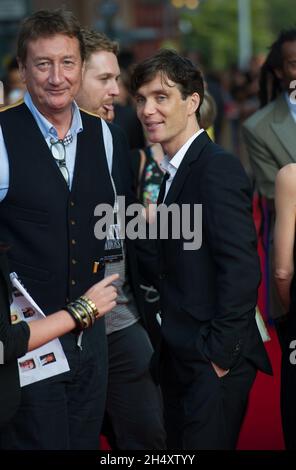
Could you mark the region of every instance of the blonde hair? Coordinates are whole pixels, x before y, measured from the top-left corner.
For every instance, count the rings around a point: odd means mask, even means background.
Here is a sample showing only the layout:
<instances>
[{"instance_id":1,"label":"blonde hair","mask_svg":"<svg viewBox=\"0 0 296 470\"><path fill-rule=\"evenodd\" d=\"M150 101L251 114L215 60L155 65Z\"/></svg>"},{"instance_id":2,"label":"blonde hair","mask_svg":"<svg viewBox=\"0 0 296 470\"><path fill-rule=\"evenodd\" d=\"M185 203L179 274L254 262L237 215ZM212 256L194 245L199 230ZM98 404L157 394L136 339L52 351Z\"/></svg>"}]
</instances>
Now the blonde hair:
<instances>
[{"instance_id":1,"label":"blonde hair","mask_svg":"<svg viewBox=\"0 0 296 470\"><path fill-rule=\"evenodd\" d=\"M199 123L200 127L204 128L205 130L212 126L216 117L217 113L216 103L215 102L213 98L208 92L209 91L205 91L204 96L204 98L199 110L200 112Z\"/></svg>"}]
</instances>

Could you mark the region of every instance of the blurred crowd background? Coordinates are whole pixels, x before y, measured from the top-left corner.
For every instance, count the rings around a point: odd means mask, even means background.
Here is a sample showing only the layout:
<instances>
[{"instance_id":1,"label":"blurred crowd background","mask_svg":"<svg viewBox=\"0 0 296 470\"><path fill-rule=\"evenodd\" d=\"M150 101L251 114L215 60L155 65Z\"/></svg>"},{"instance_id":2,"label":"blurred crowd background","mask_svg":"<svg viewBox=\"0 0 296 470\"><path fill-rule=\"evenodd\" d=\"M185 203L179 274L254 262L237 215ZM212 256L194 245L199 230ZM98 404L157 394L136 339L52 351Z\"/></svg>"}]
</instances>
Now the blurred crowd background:
<instances>
[{"instance_id":1,"label":"blurred crowd background","mask_svg":"<svg viewBox=\"0 0 296 470\"><path fill-rule=\"evenodd\" d=\"M152 54L161 47L170 47L187 56L202 69L208 84L208 90L214 99L216 107L216 116L214 126L214 137L216 141L236 154L241 160L247 172L251 174L249 162L241 137L241 123L259 107L257 95L259 70L268 51L268 47L274 40L281 29L294 26L295 0L70 0L66 1L54 0L0 0L0 77L3 84L3 104L11 104L23 94L23 86L19 79L15 54L16 37L21 20L30 13L43 8L53 9L62 7L72 10L79 19L82 25L106 33L110 38L118 41L120 45L119 61L121 69L121 95L118 100L120 105L126 105L129 101L126 86L130 69L133 64ZM138 147L139 142L130 142L131 147Z\"/></svg>"}]
</instances>

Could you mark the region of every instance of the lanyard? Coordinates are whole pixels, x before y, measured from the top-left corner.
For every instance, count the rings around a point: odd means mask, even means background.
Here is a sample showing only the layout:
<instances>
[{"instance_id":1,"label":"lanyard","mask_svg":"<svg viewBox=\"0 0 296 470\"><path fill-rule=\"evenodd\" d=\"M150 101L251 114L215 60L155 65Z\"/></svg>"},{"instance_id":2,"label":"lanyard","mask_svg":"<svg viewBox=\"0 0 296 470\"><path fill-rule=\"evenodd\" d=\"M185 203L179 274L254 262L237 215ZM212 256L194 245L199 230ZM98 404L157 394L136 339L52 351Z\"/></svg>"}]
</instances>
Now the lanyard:
<instances>
[{"instance_id":1,"label":"lanyard","mask_svg":"<svg viewBox=\"0 0 296 470\"><path fill-rule=\"evenodd\" d=\"M114 203L113 212L115 217L114 219L116 224L117 224L118 202L117 192L116 189L114 181L112 175L113 153L113 140L112 135L110 129L107 124L103 119L101 119L104 144L107 161L109 173L113 190L114 194Z\"/></svg>"}]
</instances>

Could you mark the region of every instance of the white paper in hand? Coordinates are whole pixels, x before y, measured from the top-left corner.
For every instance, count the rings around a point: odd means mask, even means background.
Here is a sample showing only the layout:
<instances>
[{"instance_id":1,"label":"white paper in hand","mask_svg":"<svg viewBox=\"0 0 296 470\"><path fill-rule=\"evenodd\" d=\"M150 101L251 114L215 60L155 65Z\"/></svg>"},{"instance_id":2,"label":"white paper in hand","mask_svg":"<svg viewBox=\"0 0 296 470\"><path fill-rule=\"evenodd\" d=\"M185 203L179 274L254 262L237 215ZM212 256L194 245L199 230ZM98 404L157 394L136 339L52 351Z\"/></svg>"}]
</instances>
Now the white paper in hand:
<instances>
[{"instance_id":1,"label":"white paper in hand","mask_svg":"<svg viewBox=\"0 0 296 470\"><path fill-rule=\"evenodd\" d=\"M23 357L18 359L18 363L20 382L21 387L25 386L52 376L57 375L70 370L69 365L59 339L55 339L36 349L29 352ZM30 321L43 318L45 315L21 283L16 273L11 273L10 277L13 287L13 301L10 308L11 312L11 319L12 325L21 321L26 321L28 324Z\"/></svg>"}]
</instances>

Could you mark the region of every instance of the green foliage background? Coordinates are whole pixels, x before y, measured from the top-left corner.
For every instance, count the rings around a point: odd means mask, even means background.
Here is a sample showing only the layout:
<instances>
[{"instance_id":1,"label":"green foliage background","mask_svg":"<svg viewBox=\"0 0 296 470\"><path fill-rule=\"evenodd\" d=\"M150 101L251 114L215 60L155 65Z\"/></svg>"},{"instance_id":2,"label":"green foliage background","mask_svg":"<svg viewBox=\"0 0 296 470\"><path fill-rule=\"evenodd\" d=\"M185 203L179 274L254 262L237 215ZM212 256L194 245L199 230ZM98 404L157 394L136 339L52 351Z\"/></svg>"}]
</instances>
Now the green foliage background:
<instances>
[{"instance_id":1,"label":"green foliage background","mask_svg":"<svg viewBox=\"0 0 296 470\"><path fill-rule=\"evenodd\" d=\"M185 10L181 14L181 18L192 30L186 34L181 34L180 41L183 50L200 52L203 63L209 67L216 69L222 69L232 64L237 63L238 51L238 0L202 0L199 7L195 11ZM296 26L296 0L250 0L251 7L252 41L252 46L253 54L266 53L269 47L281 29Z\"/></svg>"}]
</instances>

